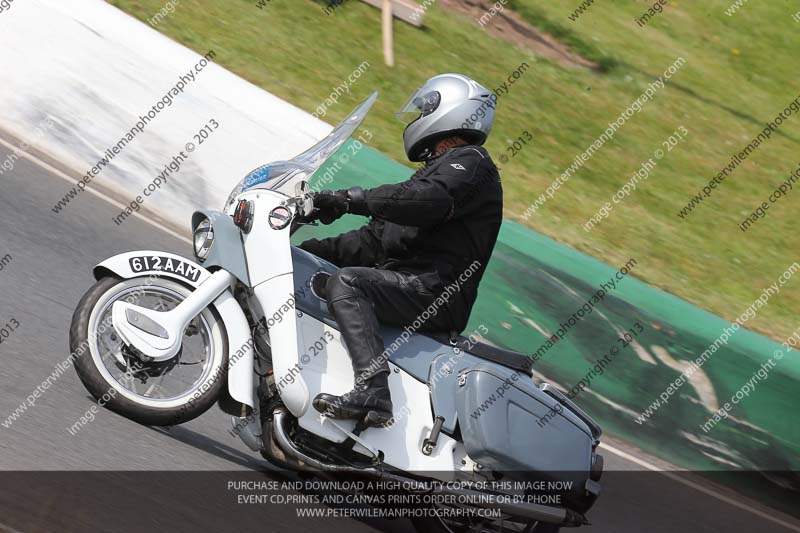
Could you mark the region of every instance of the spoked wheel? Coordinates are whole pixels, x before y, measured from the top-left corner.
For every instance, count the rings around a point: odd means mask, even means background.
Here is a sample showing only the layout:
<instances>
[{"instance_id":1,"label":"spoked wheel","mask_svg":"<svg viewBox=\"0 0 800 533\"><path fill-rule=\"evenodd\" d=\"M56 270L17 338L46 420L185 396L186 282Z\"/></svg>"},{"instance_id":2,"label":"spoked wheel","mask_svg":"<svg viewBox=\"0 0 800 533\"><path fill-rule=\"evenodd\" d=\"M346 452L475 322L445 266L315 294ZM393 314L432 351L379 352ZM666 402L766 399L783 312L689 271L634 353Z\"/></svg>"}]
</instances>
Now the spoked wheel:
<instances>
[{"instance_id":1,"label":"spoked wheel","mask_svg":"<svg viewBox=\"0 0 800 533\"><path fill-rule=\"evenodd\" d=\"M104 406L140 423L164 426L179 424L198 417L213 405L227 380L227 336L224 326L212 308L205 309L191 322L184 333L181 351L168 361L154 362L123 343L112 324L112 305L118 301L126 301L142 307L159 311L170 311L192 293L191 289L170 279L158 277L143 277L124 280L107 277L98 281L80 301L73 317L70 332L70 345L78 375L89 392Z\"/></svg>"}]
</instances>

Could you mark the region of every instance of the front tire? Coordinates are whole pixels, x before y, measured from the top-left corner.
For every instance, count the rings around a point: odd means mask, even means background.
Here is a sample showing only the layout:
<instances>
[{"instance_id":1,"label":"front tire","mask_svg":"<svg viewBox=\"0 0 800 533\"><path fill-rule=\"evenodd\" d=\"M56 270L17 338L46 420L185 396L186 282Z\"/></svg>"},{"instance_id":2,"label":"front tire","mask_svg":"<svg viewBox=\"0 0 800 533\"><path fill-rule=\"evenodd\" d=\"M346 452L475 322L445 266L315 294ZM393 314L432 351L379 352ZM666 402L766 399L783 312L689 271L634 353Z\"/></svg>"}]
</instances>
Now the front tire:
<instances>
[{"instance_id":1,"label":"front tire","mask_svg":"<svg viewBox=\"0 0 800 533\"><path fill-rule=\"evenodd\" d=\"M115 301L124 300L146 308L168 311L180 303L192 292L191 288L167 278L154 276L125 279L102 277L81 299L74 313L70 330L70 347L76 372L86 388L100 404L132 420L146 425L169 426L180 424L200 416L214 404L226 384L228 367L227 336L224 325L213 308L206 308L191 322L184 335L181 351L169 361L157 363L143 361L134 350L124 345L111 324L111 307Z\"/></svg>"}]
</instances>

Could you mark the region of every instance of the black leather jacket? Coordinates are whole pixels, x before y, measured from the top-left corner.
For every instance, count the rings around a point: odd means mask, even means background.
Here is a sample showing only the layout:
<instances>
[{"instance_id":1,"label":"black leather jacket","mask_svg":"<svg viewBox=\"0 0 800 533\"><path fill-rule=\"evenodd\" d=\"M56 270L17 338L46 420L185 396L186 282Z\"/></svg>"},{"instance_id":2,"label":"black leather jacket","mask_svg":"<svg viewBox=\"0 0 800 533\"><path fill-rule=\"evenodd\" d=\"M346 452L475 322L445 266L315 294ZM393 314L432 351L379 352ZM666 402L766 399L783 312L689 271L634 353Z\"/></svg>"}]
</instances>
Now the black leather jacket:
<instances>
[{"instance_id":1,"label":"black leather jacket","mask_svg":"<svg viewBox=\"0 0 800 533\"><path fill-rule=\"evenodd\" d=\"M366 266L417 274L426 288L436 293L443 291L447 285L458 284L458 290L451 295L448 311L454 313L454 322L465 328L477 294L478 286L492 253L502 221L503 195L500 177L496 166L485 149L479 146L468 145L451 148L419 170L408 180L401 183L384 185L353 195L350 212L372 217L370 222L361 228L324 240L310 239L301 244L302 248L339 266Z\"/></svg>"}]
</instances>

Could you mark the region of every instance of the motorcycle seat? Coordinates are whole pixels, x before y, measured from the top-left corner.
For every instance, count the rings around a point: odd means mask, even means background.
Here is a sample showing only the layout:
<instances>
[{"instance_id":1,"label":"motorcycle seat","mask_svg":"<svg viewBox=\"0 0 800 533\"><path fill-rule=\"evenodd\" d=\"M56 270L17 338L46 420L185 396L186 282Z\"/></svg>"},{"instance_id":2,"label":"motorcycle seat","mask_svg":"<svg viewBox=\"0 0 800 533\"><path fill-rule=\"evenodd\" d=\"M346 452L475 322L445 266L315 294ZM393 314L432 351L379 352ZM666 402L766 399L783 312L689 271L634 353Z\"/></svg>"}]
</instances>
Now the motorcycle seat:
<instances>
[{"instance_id":1,"label":"motorcycle seat","mask_svg":"<svg viewBox=\"0 0 800 533\"><path fill-rule=\"evenodd\" d=\"M482 342L474 342L465 337L458 335L454 336L449 333L436 333L428 335L443 344L453 344L465 352L484 360L492 362L522 373L528 376L533 376L532 367L533 361L528 355L521 353L501 348Z\"/></svg>"}]
</instances>

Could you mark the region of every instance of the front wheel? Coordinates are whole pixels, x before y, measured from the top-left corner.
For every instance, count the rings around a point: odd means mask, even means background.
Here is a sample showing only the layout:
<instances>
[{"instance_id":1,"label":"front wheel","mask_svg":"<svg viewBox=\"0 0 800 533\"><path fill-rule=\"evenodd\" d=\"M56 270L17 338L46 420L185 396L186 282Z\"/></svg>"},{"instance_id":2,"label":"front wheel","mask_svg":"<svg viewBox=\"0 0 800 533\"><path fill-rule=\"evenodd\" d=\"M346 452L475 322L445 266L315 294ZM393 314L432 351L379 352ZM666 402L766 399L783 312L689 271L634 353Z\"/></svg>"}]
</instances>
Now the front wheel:
<instances>
[{"instance_id":1,"label":"front wheel","mask_svg":"<svg viewBox=\"0 0 800 533\"><path fill-rule=\"evenodd\" d=\"M117 301L126 301L145 308L161 311L170 311L191 294L192 288L163 277L142 277L123 280L113 277L103 277L81 299L73 316L70 331L70 347L76 371L86 388L101 405L139 423L160 426L176 425L197 418L214 404L227 380L227 334L221 320L212 308L207 308L191 321L184 334L181 351L168 361L148 362L123 343L112 324L112 306Z\"/></svg>"}]
</instances>

